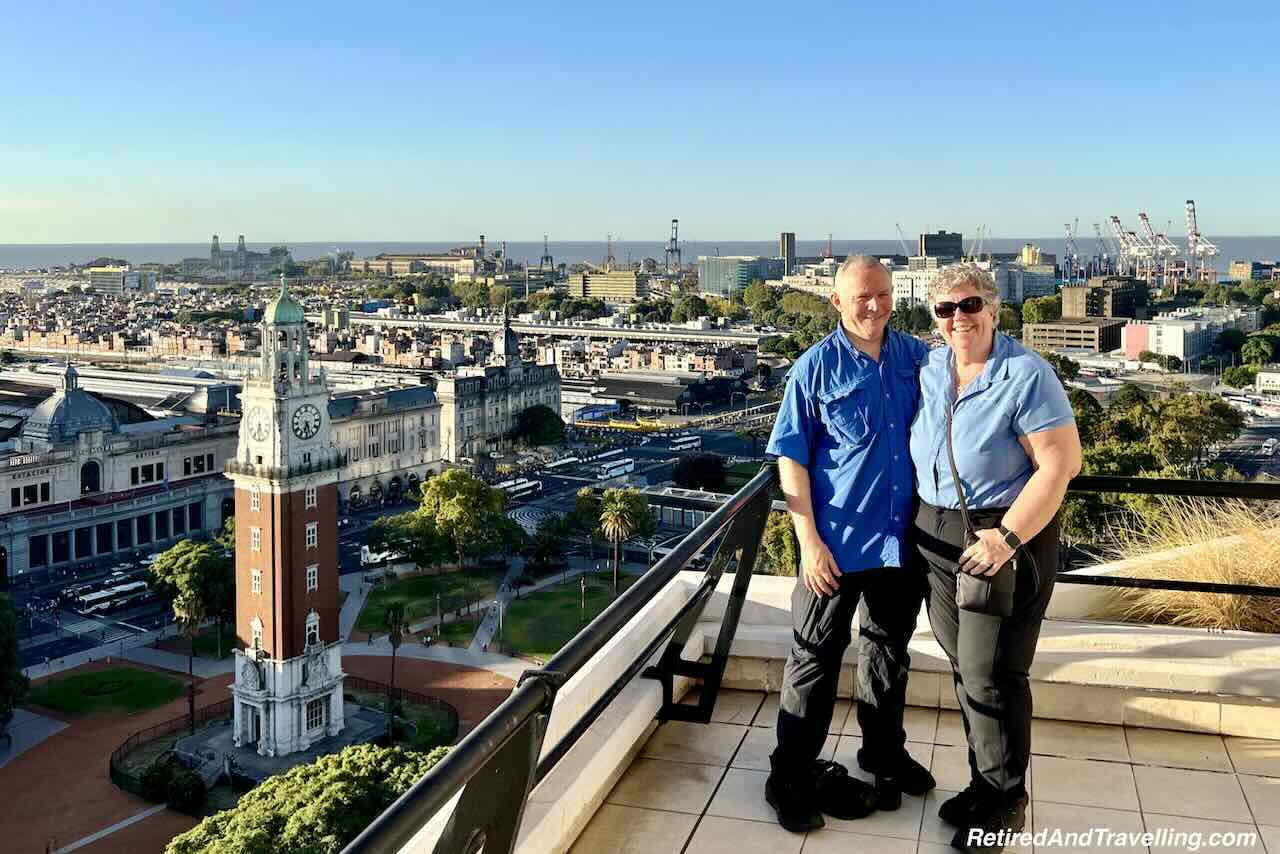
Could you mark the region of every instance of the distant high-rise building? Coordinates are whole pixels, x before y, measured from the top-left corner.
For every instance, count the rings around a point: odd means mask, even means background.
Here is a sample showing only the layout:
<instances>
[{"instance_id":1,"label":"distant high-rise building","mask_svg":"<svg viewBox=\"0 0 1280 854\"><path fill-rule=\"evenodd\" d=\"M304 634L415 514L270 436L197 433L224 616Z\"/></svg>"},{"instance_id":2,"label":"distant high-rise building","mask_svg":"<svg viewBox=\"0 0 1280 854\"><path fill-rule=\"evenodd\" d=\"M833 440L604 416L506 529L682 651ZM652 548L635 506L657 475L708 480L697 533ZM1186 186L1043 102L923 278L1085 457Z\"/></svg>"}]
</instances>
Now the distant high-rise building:
<instances>
[{"instance_id":1,"label":"distant high-rise building","mask_svg":"<svg viewBox=\"0 0 1280 854\"><path fill-rule=\"evenodd\" d=\"M89 269L89 281L88 290L94 293L122 296L128 293L155 293L159 274L148 271L133 271L129 267L109 266L107 267L93 267Z\"/></svg>"},{"instance_id":2,"label":"distant high-rise building","mask_svg":"<svg viewBox=\"0 0 1280 854\"><path fill-rule=\"evenodd\" d=\"M783 232L780 236L780 249L779 254L783 262L783 275L791 275L795 267L796 261L796 249L795 234L791 232Z\"/></svg>"},{"instance_id":3,"label":"distant high-rise building","mask_svg":"<svg viewBox=\"0 0 1280 854\"><path fill-rule=\"evenodd\" d=\"M940 230L935 233L924 233L919 235L919 256L960 259L964 256L962 234Z\"/></svg>"},{"instance_id":4,"label":"distant high-rise building","mask_svg":"<svg viewBox=\"0 0 1280 854\"><path fill-rule=\"evenodd\" d=\"M766 281L780 278L783 274L783 263L781 259L756 256L698 256L699 291L703 293L725 298L741 292L754 280Z\"/></svg>"},{"instance_id":5,"label":"distant high-rise building","mask_svg":"<svg viewBox=\"0 0 1280 854\"><path fill-rule=\"evenodd\" d=\"M569 296L582 299L598 298L608 302L630 302L644 299L648 294L648 276L640 272L631 270L586 271L571 276L566 284Z\"/></svg>"}]
</instances>

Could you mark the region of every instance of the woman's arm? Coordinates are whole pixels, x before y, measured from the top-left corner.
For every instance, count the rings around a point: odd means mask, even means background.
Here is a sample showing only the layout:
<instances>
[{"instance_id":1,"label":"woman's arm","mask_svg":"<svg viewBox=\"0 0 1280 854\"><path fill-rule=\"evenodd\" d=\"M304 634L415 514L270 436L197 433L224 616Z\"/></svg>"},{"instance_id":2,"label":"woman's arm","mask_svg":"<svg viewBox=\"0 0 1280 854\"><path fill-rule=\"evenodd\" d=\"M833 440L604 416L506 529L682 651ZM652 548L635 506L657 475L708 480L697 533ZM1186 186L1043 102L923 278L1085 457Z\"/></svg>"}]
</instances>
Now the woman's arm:
<instances>
[{"instance_id":1,"label":"woman's arm","mask_svg":"<svg viewBox=\"0 0 1280 854\"><path fill-rule=\"evenodd\" d=\"M1041 531L1056 515L1065 496L1068 482L1079 473L1082 463L1081 445L1075 423L1071 422L1052 429L1019 436L1019 442L1031 460L1035 471L1001 521L1003 525L1025 543ZM959 565L961 570L975 574L992 575L1014 555L997 528L977 532L977 541L964 552Z\"/></svg>"}]
</instances>

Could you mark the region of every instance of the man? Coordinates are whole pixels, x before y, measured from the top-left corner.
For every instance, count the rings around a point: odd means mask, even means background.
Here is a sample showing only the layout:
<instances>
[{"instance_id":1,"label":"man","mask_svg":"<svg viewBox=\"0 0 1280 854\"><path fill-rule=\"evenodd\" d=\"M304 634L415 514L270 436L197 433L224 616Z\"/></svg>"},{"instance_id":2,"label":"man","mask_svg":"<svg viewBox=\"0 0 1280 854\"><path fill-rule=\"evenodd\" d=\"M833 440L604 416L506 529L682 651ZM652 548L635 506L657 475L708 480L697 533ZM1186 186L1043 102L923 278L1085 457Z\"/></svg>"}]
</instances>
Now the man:
<instances>
[{"instance_id":1,"label":"man","mask_svg":"<svg viewBox=\"0 0 1280 854\"><path fill-rule=\"evenodd\" d=\"M930 773L906 753L903 719L909 660L907 649L925 593L923 574L911 566L905 537L911 518L914 482L908 447L908 428L919 404L918 369L928 350L919 340L886 328L893 307L890 273L874 257L850 256L839 268L831 301L840 319L835 331L804 353L793 366L766 452L778 459L779 475L799 543L801 565L792 600L794 640L784 671L777 735L765 796L785 829L801 833L824 826L823 813L839 818L859 818L876 809L898 809L903 792L920 796L936 785ZM832 719L841 660L851 641L851 623L856 608L860 624L856 686L857 718L863 737L857 763L876 780L874 788L850 776L843 766L818 759Z\"/></svg>"}]
</instances>

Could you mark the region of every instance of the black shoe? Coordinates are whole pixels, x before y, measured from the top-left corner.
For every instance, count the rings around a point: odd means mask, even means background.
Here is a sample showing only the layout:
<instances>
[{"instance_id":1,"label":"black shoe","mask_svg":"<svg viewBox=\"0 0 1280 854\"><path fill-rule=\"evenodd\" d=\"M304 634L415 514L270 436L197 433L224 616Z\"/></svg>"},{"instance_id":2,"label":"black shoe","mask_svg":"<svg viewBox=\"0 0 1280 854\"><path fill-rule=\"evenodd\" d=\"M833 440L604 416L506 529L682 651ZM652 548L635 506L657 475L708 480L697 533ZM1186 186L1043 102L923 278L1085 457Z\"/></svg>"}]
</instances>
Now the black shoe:
<instances>
[{"instance_id":1,"label":"black shoe","mask_svg":"<svg viewBox=\"0 0 1280 854\"><path fill-rule=\"evenodd\" d=\"M879 808L887 810L897 809L901 802L902 793L921 797L936 786L936 781L929 771L916 761L904 750L897 757L890 760L869 756L865 747L859 750L857 755L859 766L865 771L876 776L876 792L880 795Z\"/></svg>"},{"instance_id":2,"label":"black shoe","mask_svg":"<svg viewBox=\"0 0 1280 854\"><path fill-rule=\"evenodd\" d=\"M815 798L812 784L799 785L792 781L783 781L772 773L765 783L765 795L767 803L775 810L779 824L788 831L794 833L804 833L824 827L825 823L821 813L815 805Z\"/></svg>"},{"instance_id":3,"label":"black shoe","mask_svg":"<svg viewBox=\"0 0 1280 854\"><path fill-rule=\"evenodd\" d=\"M992 790L987 790L977 798L971 809L967 823L958 830L952 839L951 846L960 851L987 854L999 854L1004 850L1007 840L998 835L990 842L984 836L1003 832L1014 833L1022 831L1025 825L1025 814L1029 797L1024 793L998 793Z\"/></svg>"},{"instance_id":4,"label":"black shoe","mask_svg":"<svg viewBox=\"0 0 1280 854\"><path fill-rule=\"evenodd\" d=\"M965 789L942 803L939 808L938 815L941 820L955 827L966 827L969 821L971 811L987 787L983 784L971 781Z\"/></svg>"},{"instance_id":5,"label":"black shoe","mask_svg":"<svg viewBox=\"0 0 1280 854\"><path fill-rule=\"evenodd\" d=\"M847 768L835 762L818 761L815 768L815 789L818 804L822 812L835 818L845 820L856 820L871 814L877 807L877 793L871 785L849 775Z\"/></svg>"}]
</instances>

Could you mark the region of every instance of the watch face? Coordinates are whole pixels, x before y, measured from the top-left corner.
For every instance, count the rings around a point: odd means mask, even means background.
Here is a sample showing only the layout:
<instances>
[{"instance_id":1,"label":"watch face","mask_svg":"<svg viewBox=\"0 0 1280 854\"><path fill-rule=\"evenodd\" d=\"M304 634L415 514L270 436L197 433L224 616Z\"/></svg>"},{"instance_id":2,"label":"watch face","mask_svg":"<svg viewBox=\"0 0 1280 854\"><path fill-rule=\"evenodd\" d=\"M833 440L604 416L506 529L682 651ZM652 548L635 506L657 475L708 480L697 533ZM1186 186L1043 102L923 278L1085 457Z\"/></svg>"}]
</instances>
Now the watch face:
<instances>
[{"instance_id":1,"label":"watch face","mask_svg":"<svg viewBox=\"0 0 1280 854\"><path fill-rule=\"evenodd\" d=\"M321 415L318 409L310 404L304 404L295 411L292 420L292 428L295 435L301 439L309 439L316 435L321 425Z\"/></svg>"},{"instance_id":2,"label":"watch face","mask_svg":"<svg viewBox=\"0 0 1280 854\"><path fill-rule=\"evenodd\" d=\"M270 432L271 424L270 416L266 409L260 406L251 408L246 416L246 425L249 436L254 440L260 442L265 440Z\"/></svg>"}]
</instances>

